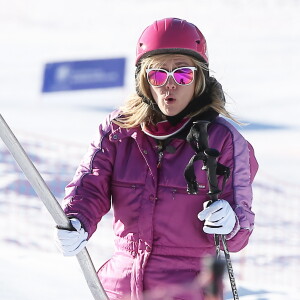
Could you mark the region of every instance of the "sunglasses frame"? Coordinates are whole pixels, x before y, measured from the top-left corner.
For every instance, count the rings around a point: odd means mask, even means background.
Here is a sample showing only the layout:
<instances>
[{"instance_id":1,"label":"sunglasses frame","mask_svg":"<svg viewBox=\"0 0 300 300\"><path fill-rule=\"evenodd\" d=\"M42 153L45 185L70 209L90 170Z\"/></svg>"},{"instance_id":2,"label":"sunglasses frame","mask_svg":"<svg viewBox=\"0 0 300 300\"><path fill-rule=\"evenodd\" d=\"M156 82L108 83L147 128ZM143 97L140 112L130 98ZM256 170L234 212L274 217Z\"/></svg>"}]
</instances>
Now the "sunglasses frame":
<instances>
[{"instance_id":1,"label":"sunglasses frame","mask_svg":"<svg viewBox=\"0 0 300 300\"><path fill-rule=\"evenodd\" d=\"M165 85L169 79L169 78L171 75L176 84L183 86L187 86L193 83L195 77L194 74L197 69L196 67L180 67L175 69L170 72L164 69L160 68L152 68L146 69L147 76L147 80L150 85L154 87L161 87ZM182 84L178 83L174 76L174 73L181 69L187 69L192 70L193 74L193 77L190 83L186 84ZM149 78L149 73L152 71L162 71L167 74L167 76L165 82L161 85L155 85L151 84Z\"/></svg>"}]
</instances>

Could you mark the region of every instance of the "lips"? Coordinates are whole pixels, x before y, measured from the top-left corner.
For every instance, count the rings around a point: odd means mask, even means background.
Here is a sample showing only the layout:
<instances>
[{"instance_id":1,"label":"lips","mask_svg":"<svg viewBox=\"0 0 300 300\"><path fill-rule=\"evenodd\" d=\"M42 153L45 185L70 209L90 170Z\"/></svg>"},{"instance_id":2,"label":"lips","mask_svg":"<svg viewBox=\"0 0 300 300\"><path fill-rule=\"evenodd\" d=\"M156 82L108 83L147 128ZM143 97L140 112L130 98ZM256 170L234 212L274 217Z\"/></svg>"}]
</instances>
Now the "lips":
<instances>
[{"instance_id":1,"label":"lips","mask_svg":"<svg viewBox=\"0 0 300 300\"><path fill-rule=\"evenodd\" d=\"M176 100L175 98L171 96L168 96L163 99L167 102L172 102Z\"/></svg>"}]
</instances>

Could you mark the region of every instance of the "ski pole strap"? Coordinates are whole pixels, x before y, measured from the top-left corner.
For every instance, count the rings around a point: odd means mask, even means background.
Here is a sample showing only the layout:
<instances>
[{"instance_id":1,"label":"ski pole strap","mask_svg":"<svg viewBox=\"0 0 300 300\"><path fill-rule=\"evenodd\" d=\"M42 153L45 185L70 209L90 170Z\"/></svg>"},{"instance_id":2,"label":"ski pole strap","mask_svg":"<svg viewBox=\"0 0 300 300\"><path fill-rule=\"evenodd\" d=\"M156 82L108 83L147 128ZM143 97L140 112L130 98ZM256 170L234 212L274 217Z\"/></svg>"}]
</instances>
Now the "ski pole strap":
<instances>
[{"instance_id":1,"label":"ski pole strap","mask_svg":"<svg viewBox=\"0 0 300 300\"><path fill-rule=\"evenodd\" d=\"M198 183L196 179L194 167L194 163L199 160L203 160L203 169L206 169L207 162L207 158L203 151L196 154L191 158L185 169L184 174L185 179L187 183L187 192L190 194L198 194ZM218 162L217 163L216 174L222 176L223 176L222 188L221 191L223 190L227 180L229 178L230 174L230 168Z\"/></svg>"},{"instance_id":2,"label":"ski pole strap","mask_svg":"<svg viewBox=\"0 0 300 300\"><path fill-rule=\"evenodd\" d=\"M217 168L216 171L217 175L219 175L223 176L223 179L221 191L223 191L226 183L230 175L230 168L218 162L217 164Z\"/></svg>"},{"instance_id":3,"label":"ski pole strap","mask_svg":"<svg viewBox=\"0 0 300 300\"><path fill-rule=\"evenodd\" d=\"M216 152L218 150L209 148L208 142L207 126L211 123L203 120L194 123L189 132L186 139L196 153L190 160L185 169L184 174L187 184L187 192L190 194L198 194L198 183L196 179L194 168L194 163L199 160L203 160L203 168L206 172L208 168L208 158L211 158L209 153ZM230 169L217 161L216 166L216 175L219 175L223 176L222 191L224 187L227 180L230 175Z\"/></svg>"},{"instance_id":4,"label":"ski pole strap","mask_svg":"<svg viewBox=\"0 0 300 300\"><path fill-rule=\"evenodd\" d=\"M199 160L203 160L203 162L206 158L204 154L204 152L200 152L192 156L184 171L184 176L187 183L187 190L188 194L198 194L198 183L196 179L194 168L194 163Z\"/></svg>"}]
</instances>

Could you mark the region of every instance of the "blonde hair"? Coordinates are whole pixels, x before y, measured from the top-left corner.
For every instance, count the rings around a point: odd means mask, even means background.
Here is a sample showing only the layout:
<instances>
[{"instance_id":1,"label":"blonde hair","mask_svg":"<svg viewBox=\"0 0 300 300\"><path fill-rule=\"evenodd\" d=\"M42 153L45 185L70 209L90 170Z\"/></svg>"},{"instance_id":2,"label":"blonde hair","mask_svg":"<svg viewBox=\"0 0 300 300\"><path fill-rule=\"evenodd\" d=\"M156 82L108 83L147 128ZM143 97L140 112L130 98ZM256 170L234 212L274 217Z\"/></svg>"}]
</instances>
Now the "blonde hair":
<instances>
[{"instance_id":1,"label":"blonde hair","mask_svg":"<svg viewBox=\"0 0 300 300\"><path fill-rule=\"evenodd\" d=\"M131 128L140 126L143 123L150 123L154 124L167 118L164 115L154 108L151 103L155 103L151 93L149 84L146 77L146 68L161 68L167 58L169 58L171 54L161 54L142 59L142 61L136 76L136 91L125 103L120 109L122 115L115 119L113 122L123 128ZM212 98L212 103L189 115L191 117L195 116L211 107L220 114L221 114L235 121L236 121L225 108L225 104L223 92L221 86L214 78L210 77L210 79L214 81L211 94ZM205 76L203 70L208 71L207 65L189 56L197 70L195 74L195 86L194 97L200 96L204 91L208 82L205 80ZM174 56L184 56L181 54L173 54ZM150 102L146 104L145 99Z\"/></svg>"}]
</instances>

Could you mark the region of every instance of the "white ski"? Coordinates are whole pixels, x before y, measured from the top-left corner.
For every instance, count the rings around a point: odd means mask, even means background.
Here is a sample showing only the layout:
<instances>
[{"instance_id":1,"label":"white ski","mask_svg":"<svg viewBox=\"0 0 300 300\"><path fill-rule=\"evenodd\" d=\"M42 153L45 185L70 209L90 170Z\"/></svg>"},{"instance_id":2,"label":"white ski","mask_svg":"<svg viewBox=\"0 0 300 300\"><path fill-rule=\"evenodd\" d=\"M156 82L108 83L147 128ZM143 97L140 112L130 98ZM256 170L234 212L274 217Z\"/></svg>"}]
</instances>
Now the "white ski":
<instances>
[{"instance_id":1,"label":"white ski","mask_svg":"<svg viewBox=\"0 0 300 300\"><path fill-rule=\"evenodd\" d=\"M16 161L20 167L35 191L44 204L58 226L62 228L72 229L72 227L69 220L62 209L60 205L31 161L21 145L0 113L0 134L1 138ZM76 255L79 263L91 292L95 300L109 300L109 299L105 292L97 275L89 254L85 247L81 252Z\"/></svg>"}]
</instances>

